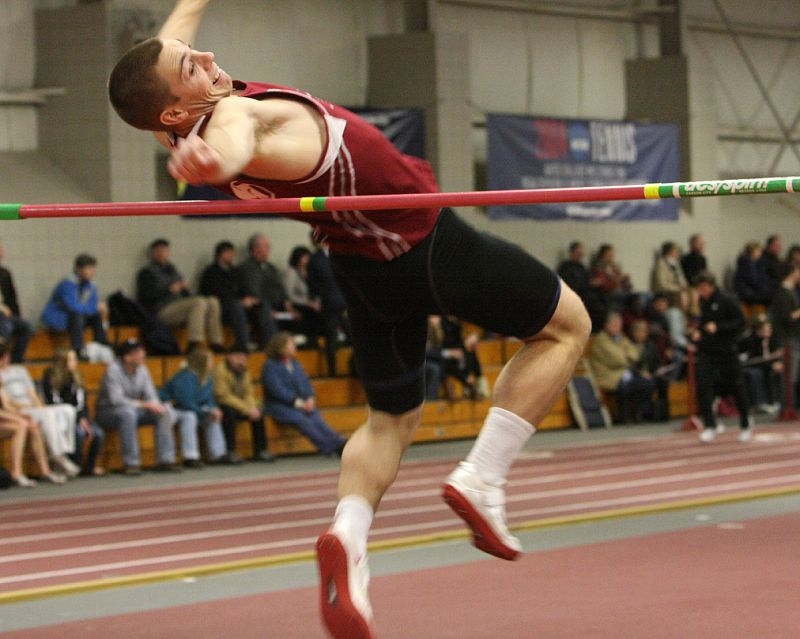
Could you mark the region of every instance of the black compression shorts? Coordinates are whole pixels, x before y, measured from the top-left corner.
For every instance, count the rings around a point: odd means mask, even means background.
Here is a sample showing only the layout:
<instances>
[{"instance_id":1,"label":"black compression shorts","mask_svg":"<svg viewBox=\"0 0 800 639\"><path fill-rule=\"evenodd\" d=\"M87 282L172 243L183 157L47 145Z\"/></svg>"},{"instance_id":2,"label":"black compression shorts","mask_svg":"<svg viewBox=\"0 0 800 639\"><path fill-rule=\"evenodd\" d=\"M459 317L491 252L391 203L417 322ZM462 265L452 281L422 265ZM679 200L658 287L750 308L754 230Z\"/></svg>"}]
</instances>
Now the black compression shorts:
<instances>
[{"instance_id":1,"label":"black compression shorts","mask_svg":"<svg viewBox=\"0 0 800 639\"><path fill-rule=\"evenodd\" d=\"M552 271L528 253L515 245L474 229L462 221L450 209L443 209L436 226L428 238L404 255L389 262L375 261L353 256L331 255L332 265L347 302L356 362L371 408L399 415L418 406L424 401L424 363L428 316L432 314L451 315L501 335L528 338L540 331L551 320L560 296L560 280Z\"/></svg>"}]
</instances>

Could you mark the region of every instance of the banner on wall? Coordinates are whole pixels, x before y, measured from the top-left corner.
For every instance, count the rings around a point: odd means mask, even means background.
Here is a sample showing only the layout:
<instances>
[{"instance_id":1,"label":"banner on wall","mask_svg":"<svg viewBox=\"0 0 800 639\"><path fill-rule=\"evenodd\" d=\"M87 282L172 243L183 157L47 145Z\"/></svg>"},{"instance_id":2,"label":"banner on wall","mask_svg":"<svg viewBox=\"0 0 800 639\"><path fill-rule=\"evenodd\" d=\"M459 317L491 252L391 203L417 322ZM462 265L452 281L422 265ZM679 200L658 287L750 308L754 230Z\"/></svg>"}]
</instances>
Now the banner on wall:
<instances>
[{"instance_id":1,"label":"banner on wall","mask_svg":"<svg viewBox=\"0 0 800 639\"><path fill-rule=\"evenodd\" d=\"M487 119L488 152L487 161L487 189L504 190L553 188L673 182L679 180L679 145L677 124L644 124L622 121L558 119L488 114ZM525 218L543 220L617 221L678 220L679 201L655 200L527 205L499 205L487 207L491 219Z\"/></svg>"},{"instance_id":2,"label":"banner on wall","mask_svg":"<svg viewBox=\"0 0 800 639\"><path fill-rule=\"evenodd\" d=\"M383 109L360 107L349 107L349 109L381 130L386 137L403 153L421 158L425 158L425 138L424 115L422 109ZM231 196L210 186L199 186L185 185L185 188L179 190L179 200L198 200L233 199Z\"/></svg>"}]
</instances>

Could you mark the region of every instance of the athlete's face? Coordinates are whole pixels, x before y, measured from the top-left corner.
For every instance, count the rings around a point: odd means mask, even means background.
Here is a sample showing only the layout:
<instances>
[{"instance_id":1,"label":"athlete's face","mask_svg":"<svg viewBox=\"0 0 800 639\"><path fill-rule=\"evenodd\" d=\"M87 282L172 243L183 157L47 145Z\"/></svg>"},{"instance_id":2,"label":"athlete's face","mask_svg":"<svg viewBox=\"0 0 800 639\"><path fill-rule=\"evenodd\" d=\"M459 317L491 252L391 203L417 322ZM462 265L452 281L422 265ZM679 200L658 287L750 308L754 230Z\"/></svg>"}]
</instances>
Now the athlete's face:
<instances>
[{"instance_id":1,"label":"athlete's face","mask_svg":"<svg viewBox=\"0 0 800 639\"><path fill-rule=\"evenodd\" d=\"M213 52L201 52L193 49L179 40L165 40L157 64L157 72L168 82L171 92L178 97L177 103L167 108L162 115L162 120L166 118L177 119L179 122L167 122L172 126L182 123L187 117L193 120L198 116L209 112L219 100L231 94L232 90L232 78L216 64Z\"/></svg>"}]
</instances>

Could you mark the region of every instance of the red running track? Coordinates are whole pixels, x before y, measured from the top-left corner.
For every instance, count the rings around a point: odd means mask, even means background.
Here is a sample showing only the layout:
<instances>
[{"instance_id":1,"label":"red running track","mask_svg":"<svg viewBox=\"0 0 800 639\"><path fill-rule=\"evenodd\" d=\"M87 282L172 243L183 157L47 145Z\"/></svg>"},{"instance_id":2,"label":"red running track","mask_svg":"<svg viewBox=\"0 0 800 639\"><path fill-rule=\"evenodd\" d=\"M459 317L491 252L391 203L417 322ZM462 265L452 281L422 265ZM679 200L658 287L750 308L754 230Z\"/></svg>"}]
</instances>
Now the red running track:
<instances>
[{"instance_id":1,"label":"red running track","mask_svg":"<svg viewBox=\"0 0 800 639\"><path fill-rule=\"evenodd\" d=\"M304 475L280 475L240 481L214 482L3 506L3 541L0 559L0 602L66 589L100 587L126 581L145 580L308 558L319 533L328 525L335 505L335 473L323 472ZM535 451L516 462L510 477L508 507L511 528L527 529L564 522L796 491L800 491L800 429L793 427L760 428L752 444L740 445L731 431L712 445L700 445L694 433L676 433L672 436ZM461 522L439 500L439 484L458 460L406 463L377 516L370 542L376 546L411 544L466 535Z\"/></svg>"},{"instance_id":2,"label":"red running track","mask_svg":"<svg viewBox=\"0 0 800 639\"><path fill-rule=\"evenodd\" d=\"M800 515L794 514L708 526L527 554L518 562L492 560L372 577L370 589L379 639L587 639L756 639L797 639L800 620L797 540L800 536ZM312 639L325 637L316 611L317 589L310 587L97 618L4 633L3 639L39 639L46 637L85 639L116 637L128 639Z\"/></svg>"}]
</instances>

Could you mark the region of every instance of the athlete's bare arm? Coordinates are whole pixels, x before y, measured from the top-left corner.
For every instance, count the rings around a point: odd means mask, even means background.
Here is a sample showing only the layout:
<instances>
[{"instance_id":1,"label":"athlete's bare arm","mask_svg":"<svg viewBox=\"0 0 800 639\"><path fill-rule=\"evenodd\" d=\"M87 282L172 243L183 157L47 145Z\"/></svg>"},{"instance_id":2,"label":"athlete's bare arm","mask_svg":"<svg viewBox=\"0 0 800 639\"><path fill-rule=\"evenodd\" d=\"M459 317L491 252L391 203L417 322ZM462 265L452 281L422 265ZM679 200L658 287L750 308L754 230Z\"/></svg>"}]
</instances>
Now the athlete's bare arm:
<instances>
[{"instance_id":1,"label":"athlete's bare arm","mask_svg":"<svg viewBox=\"0 0 800 639\"><path fill-rule=\"evenodd\" d=\"M211 0L179 0L157 34L160 39L177 39L187 44L193 43L205 10Z\"/></svg>"},{"instance_id":2,"label":"athlete's bare arm","mask_svg":"<svg viewBox=\"0 0 800 639\"><path fill-rule=\"evenodd\" d=\"M326 133L322 117L313 107L296 100L275 98L260 100L232 96L219 101L201 139L195 132L184 139L180 139L172 150L168 168L173 178L193 184L217 184L228 180L242 172L252 177L279 180L298 180L309 176L318 164L326 145Z\"/></svg>"}]
</instances>

